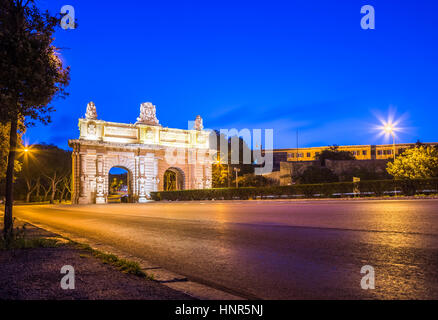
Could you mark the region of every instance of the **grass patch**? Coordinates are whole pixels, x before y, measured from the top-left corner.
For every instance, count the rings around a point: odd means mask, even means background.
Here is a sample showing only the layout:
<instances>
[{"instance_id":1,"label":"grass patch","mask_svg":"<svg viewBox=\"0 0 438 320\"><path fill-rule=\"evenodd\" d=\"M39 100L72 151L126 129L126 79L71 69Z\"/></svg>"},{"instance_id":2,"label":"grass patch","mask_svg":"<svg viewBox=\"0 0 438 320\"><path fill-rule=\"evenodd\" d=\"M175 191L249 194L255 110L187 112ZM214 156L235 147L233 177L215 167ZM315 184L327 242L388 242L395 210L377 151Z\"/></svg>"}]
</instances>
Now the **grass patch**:
<instances>
[{"instance_id":1,"label":"grass patch","mask_svg":"<svg viewBox=\"0 0 438 320\"><path fill-rule=\"evenodd\" d=\"M10 241L6 241L2 238L0 241L0 250L20 249L43 248L51 248L60 246L62 243L55 239L45 238L37 238L29 239L25 238L11 239Z\"/></svg>"},{"instance_id":2,"label":"grass patch","mask_svg":"<svg viewBox=\"0 0 438 320\"><path fill-rule=\"evenodd\" d=\"M50 248L59 247L68 244L72 245L77 249L84 251L86 253L80 253L80 258L85 258L96 257L104 263L115 267L119 270L127 274L132 274L150 280L154 280L154 276L148 274L141 270L140 265L136 262L120 258L113 254L108 254L92 248L88 245L75 242L65 238L35 237L30 237L26 235L26 223L21 227L14 228L11 237L7 241L0 235L0 250L42 248Z\"/></svg>"},{"instance_id":3,"label":"grass patch","mask_svg":"<svg viewBox=\"0 0 438 320\"><path fill-rule=\"evenodd\" d=\"M83 250L89 253L100 260L104 263L115 267L119 270L123 272L128 274L132 274L150 280L154 280L154 276L148 274L141 270L140 265L136 262L120 258L113 254L108 254L92 248L89 245L77 243L72 241L72 242L78 249Z\"/></svg>"},{"instance_id":4,"label":"grass patch","mask_svg":"<svg viewBox=\"0 0 438 320\"><path fill-rule=\"evenodd\" d=\"M60 246L63 243L57 238L33 237L28 237L26 234L26 223L22 227L18 227L13 229L12 233L10 238L6 240L2 235L0 238L0 250L28 249L35 248L51 248Z\"/></svg>"}]
</instances>

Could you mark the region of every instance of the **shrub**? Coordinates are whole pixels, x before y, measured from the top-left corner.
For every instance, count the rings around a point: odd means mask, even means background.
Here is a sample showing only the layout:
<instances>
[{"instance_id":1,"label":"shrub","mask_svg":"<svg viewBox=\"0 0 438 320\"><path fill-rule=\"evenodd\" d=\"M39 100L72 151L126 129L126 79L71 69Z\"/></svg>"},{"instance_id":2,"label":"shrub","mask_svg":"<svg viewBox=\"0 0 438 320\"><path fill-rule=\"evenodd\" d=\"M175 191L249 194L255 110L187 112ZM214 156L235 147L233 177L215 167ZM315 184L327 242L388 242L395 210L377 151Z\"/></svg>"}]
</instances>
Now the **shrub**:
<instances>
[{"instance_id":1,"label":"shrub","mask_svg":"<svg viewBox=\"0 0 438 320\"><path fill-rule=\"evenodd\" d=\"M294 180L301 184L306 184L325 183L338 182L340 178L329 169L325 167L310 166L301 174L294 177Z\"/></svg>"},{"instance_id":2,"label":"shrub","mask_svg":"<svg viewBox=\"0 0 438 320\"><path fill-rule=\"evenodd\" d=\"M222 188L191 190L167 191L151 192L151 199L158 201L162 200L179 201L202 200L227 200L240 199L244 200L249 199L272 197L300 197L311 198L316 196L331 197L338 195L352 194L356 185L360 191L360 196L366 196L370 195L381 196L386 192L392 192L396 189L401 191L403 195L412 195L426 191L434 190L436 193L438 189L438 179L418 179L416 180L386 180L362 181L357 183L349 182L326 183L316 184L300 184L289 186L246 187L238 188Z\"/></svg>"}]
</instances>

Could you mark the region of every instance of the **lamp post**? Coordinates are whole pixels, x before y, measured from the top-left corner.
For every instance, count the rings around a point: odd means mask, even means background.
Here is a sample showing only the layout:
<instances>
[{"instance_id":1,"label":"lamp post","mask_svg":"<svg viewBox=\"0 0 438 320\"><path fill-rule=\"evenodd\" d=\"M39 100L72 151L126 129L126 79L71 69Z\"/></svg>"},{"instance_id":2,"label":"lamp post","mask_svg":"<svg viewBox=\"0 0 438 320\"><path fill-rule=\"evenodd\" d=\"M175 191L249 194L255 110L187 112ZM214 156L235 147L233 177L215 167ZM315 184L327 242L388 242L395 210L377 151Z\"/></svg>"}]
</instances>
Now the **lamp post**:
<instances>
[{"instance_id":1,"label":"lamp post","mask_svg":"<svg viewBox=\"0 0 438 320\"><path fill-rule=\"evenodd\" d=\"M234 170L236 175L236 188L238 188L238 172L240 172L240 169L235 167L234 166Z\"/></svg>"},{"instance_id":2,"label":"lamp post","mask_svg":"<svg viewBox=\"0 0 438 320\"><path fill-rule=\"evenodd\" d=\"M395 163L396 156L395 151L396 153L395 142L395 130L394 126L390 123L389 123L384 126L384 131L388 134L392 135L393 139L393 159ZM397 188L395 184L394 196L397 196Z\"/></svg>"},{"instance_id":3,"label":"lamp post","mask_svg":"<svg viewBox=\"0 0 438 320\"><path fill-rule=\"evenodd\" d=\"M393 138L393 158L395 162L396 156L395 138L395 135L394 128L392 124L387 124L386 126L385 124L384 130L387 134L391 134Z\"/></svg>"}]
</instances>

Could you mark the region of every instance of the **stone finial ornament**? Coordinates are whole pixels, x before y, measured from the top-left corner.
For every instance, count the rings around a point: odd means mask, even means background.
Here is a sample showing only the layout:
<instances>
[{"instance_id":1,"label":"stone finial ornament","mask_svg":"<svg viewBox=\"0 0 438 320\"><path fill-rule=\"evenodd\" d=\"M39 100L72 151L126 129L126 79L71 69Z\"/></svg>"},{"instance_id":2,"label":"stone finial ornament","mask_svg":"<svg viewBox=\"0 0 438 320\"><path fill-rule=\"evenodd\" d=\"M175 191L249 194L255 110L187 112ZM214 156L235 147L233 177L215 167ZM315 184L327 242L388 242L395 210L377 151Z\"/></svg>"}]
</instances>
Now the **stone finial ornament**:
<instances>
[{"instance_id":1,"label":"stone finial ornament","mask_svg":"<svg viewBox=\"0 0 438 320\"><path fill-rule=\"evenodd\" d=\"M138 118L137 119L137 123L152 125L159 125L159 122L156 116L156 106L149 102L146 102L141 104L140 109L140 114Z\"/></svg>"},{"instance_id":2,"label":"stone finial ornament","mask_svg":"<svg viewBox=\"0 0 438 320\"><path fill-rule=\"evenodd\" d=\"M195 122L194 129L199 131L203 130L204 126L203 128L203 120L201 116L199 115L197 115Z\"/></svg>"},{"instance_id":3,"label":"stone finial ornament","mask_svg":"<svg viewBox=\"0 0 438 320\"><path fill-rule=\"evenodd\" d=\"M85 117L88 120L96 120L97 118L96 106L95 105L92 101L88 103L87 106Z\"/></svg>"}]
</instances>

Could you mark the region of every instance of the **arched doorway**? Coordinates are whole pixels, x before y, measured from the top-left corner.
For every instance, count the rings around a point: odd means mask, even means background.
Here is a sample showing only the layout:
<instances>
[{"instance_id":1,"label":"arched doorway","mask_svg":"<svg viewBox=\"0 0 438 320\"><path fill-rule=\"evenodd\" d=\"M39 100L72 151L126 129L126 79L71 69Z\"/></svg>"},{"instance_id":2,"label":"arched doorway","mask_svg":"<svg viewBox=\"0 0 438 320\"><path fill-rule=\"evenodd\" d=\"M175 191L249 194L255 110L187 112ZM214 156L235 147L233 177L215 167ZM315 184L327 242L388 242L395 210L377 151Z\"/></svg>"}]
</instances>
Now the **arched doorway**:
<instances>
[{"instance_id":1,"label":"arched doorway","mask_svg":"<svg viewBox=\"0 0 438 320\"><path fill-rule=\"evenodd\" d=\"M132 193L131 186L131 182L132 178L129 170L123 167L116 166L111 168L108 174L108 190L107 203L126 203L131 202L131 198Z\"/></svg>"},{"instance_id":2,"label":"arched doorway","mask_svg":"<svg viewBox=\"0 0 438 320\"><path fill-rule=\"evenodd\" d=\"M176 168L170 168L165 171L164 175L163 186L164 191L184 190L184 176L181 170Z\"/></svg>"}]
</instances>

